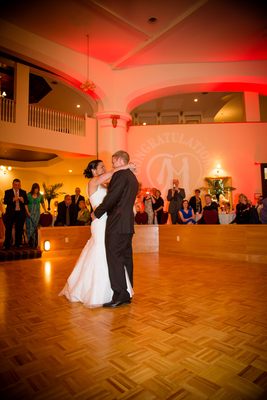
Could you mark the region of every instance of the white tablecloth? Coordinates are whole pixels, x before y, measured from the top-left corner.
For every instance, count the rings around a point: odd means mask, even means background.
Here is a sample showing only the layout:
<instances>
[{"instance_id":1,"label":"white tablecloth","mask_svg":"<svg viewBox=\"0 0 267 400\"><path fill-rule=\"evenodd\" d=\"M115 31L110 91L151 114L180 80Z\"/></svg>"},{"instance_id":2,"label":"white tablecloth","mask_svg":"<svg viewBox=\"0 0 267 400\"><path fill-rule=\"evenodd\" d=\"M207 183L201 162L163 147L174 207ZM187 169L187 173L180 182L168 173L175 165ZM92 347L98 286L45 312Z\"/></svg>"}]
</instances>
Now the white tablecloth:
<instances>
[{"instance_id":1,"label":"white tablecloth","mask_svg":"<svg viewBox=\"0 0 267 400\"><path fill-rule=\"evenodd\" d=\"M219 218L220 224L229 224L233 221L235 217L235 213L228 213L230 214L223 213L219 213Z\"/></svg>"}]
</instances>

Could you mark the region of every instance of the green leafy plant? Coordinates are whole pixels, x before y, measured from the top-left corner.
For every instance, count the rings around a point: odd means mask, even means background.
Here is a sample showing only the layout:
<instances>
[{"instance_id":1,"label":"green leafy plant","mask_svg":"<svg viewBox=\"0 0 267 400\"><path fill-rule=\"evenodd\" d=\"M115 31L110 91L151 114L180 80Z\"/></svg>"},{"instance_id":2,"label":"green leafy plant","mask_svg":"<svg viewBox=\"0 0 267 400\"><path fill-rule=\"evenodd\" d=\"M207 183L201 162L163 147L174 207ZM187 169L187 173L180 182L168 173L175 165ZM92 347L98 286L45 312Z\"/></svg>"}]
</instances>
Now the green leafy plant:
<instances>
[{"instance_id":1,"label":"green leafy plant","mask_svg":"<svg viewBox=\"0 0 267 400\"><path fill-rule=\"evenodd\" d=\"M227 185L228 177L224 177L226 178L212 178L214 179L209 178L205 178L205 180L207 183L208 187L203 187L202 189L206 190L210 193L212 197L216 197L218 201L221 194L223 195L236 189L234 187Z\"/></svg>"},{"instance_id":2,"label":"green leafy plant","mask_svg":"<svg viewBox=\"0 0 267 400\"><path fill-rule=\"evenodd\" d=\"M57 190L61 188L63 185L63 183L58 183L51 185L47 186L44 182L43 184L44 192L44 197L45 199L50 200L56 198L61 194L64 194L64 192L57 192Z\"/></svg>"},{"instance_id":3,"label":"green leafy plant","mask_svg":"<svg viewBox=\"0 0 267 400\"><path fill-rule=\"evenodd\" d=\"M61 188L63 185L63 183L58 183L51 185L47 186L44 182L43 184L44 192L44 197L48 202L48 210L50 210L50 204L51 200L58 197L59 195L64 194L66 194L63 192L58 192L57 190Z\"/></svg>"}]
</instances>

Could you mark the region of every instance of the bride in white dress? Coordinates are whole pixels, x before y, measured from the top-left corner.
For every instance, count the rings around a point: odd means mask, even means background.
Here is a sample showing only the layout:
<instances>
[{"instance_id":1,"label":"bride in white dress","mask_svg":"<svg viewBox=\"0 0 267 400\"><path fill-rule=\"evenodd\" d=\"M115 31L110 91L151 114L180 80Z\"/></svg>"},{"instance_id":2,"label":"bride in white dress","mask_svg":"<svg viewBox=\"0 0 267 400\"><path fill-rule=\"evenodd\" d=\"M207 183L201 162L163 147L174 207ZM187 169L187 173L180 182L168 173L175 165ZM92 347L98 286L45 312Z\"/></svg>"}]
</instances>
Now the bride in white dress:
<instances>
[{"instance_id":1,"label":"bride in white dress","mask_svg":"<svg viewBox=\"0 0 267 400\"><path fill-rule=\"evenodd\" d=\"M91 237L87 242L81 253L79 258L64 288L59 294L59 296L65 296L71 302L81 302L88 307L98 307L112 300L113 292L110 285L106 256L105 243L105 231L107 215L106 212L101 218L93 220L91 226ZM83 174L88 178L92 178L88 185L88 194L93 210L101 203L106 194L106 187L102 185L111 177L113 173L120 169L131 168L130 165L107 172L105 170L104 163L100 160L94 160L89 163L87 168ZM132 298L133 291L126 271L125 269L128 292Z\"/></svg>"}]
</instances>

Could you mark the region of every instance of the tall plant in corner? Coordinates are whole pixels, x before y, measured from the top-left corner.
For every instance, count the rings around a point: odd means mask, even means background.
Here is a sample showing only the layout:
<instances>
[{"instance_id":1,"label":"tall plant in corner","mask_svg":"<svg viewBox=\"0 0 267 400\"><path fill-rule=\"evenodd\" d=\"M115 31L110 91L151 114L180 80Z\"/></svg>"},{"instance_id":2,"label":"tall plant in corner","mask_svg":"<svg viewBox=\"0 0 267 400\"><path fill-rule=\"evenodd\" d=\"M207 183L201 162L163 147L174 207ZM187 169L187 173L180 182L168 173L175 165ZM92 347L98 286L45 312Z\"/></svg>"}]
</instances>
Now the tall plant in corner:
<instances>
[{"instance_id":1,"label":"tall plant in corner","mask_svg":"<svg viewBox=\"0 0 267 400\"><path fill-rule=\"evenodd\" d=\"M48 210L50 210L50 204L52 199L57 198L60 194L64 194L64 192L57 192L57 190L61 188L63 185L63 183L58 183L51 185L47 186L44 182L43 184L44 192L44 198L47 200L48 204Z\"/></svg>"}]
</instances>

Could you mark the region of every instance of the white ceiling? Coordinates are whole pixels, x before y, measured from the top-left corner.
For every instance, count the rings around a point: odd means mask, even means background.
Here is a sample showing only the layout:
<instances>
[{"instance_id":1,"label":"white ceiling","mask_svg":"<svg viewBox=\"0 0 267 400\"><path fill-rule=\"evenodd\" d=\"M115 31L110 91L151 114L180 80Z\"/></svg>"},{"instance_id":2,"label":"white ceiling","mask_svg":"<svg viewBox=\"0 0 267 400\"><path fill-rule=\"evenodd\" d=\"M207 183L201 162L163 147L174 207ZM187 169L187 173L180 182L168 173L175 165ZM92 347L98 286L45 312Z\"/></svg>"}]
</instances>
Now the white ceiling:
<instances>
[{"instance_id":1,"label":"white ceiling","mask_svg":"<svg viewBox=\"0 0 267 400\"><path fill-rule=\"evenodd\" d=\"M226 61L267 60L267 0L261 0L153 0L98 0L94 1L86 0L9 0L2 2L0 17L26 30L71 49L87 54L86 35L89 35L89 55L114 67L120 69L136 66L153 64L222 62ZM62 174L70 167L72 159L67 159L58 165ZM75 160L73 164L75 169L81 169L84 164L83 160ZM155 104L163 101L168 103L170 98L159 100L155 100ZM53 174L55 170L51 165L49 172L46 168L46 173ZM222 93L218 99L221 104L225 101ZM156 23L148 23L151 17L156 17Z\"/></svg>"},{"instance_id":2,"label":"white ceiling","mask_svg":"<svg viewBox=\"0 0 267 400\"><path fill-rule=\"evenodd\" d=\"M86 54L87 50L86 35L89 34L89 49L90 55L111 65L115 68L125 68L138 65L151 64L253 60L267 60L267 2L263 0L153 0L98 0L94 1L86 0L24 0L10 0L1 3L1 18L31 32L67 47ZM158 18L154 25L147 21L152 17Z\"/></svg>"}]
</instances>

